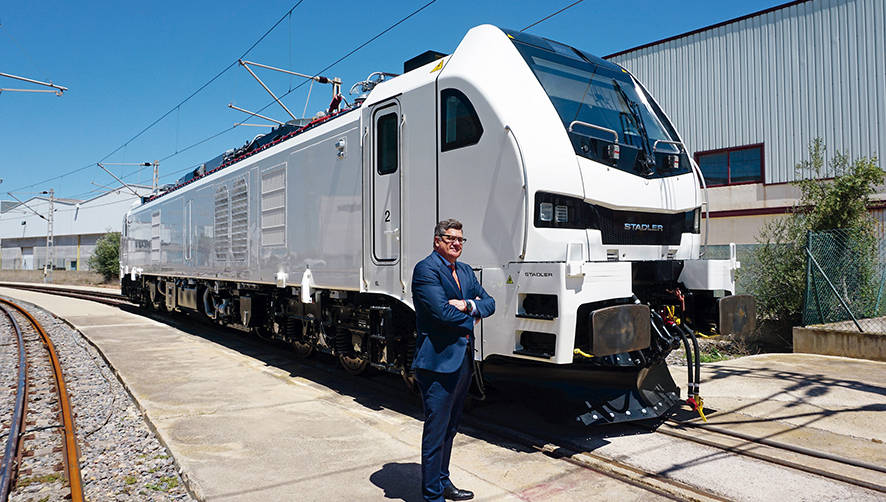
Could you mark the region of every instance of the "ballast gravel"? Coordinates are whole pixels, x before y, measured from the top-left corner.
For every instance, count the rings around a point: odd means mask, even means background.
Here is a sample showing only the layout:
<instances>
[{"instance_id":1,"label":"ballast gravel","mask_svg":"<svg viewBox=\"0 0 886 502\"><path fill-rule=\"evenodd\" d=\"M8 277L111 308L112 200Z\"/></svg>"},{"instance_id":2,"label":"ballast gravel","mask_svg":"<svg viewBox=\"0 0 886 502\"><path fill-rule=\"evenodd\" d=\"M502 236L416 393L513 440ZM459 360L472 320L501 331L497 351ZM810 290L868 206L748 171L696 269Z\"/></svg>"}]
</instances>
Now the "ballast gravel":
<instances>
[{"instance_id":1,"label":"ballast gravel","mask_svg":"<svg viewBox=\"0 0 886 502\"><path fill-rule=\"evenodd\" d=\"M173 458L149 427L134 401L98 352L80 333L49 313L35 306L18 302L30 311L42 325L52 340L58 353L71 403L80 450L80 465L85 499L92 501L195 501L183 482ZM25 497L9 500L41 500L39 487L34 486Z\"/></svg>"}]
</instances>

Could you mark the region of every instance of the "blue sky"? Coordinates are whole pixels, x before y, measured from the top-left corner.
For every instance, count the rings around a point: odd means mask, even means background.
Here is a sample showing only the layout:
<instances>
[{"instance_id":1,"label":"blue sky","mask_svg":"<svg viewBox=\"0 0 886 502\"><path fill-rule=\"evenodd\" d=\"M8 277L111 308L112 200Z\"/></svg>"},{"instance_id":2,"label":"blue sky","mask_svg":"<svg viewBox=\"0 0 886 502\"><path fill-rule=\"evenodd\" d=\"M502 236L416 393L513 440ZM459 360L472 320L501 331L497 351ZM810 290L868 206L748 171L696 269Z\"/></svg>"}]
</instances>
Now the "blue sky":
<instances>
[{"instance_id":1,"label":"blue sky","mask_svg":"<svg viewBox=\"0 0 886 502\"><path fill-rule=\"evenodd\" d=\"M252 2L158 0L150 2L6 2L0 9L0 72L53 82L70 88L61 98L50 94L0 92L0 192L5 200L7 190L22 199L53 187L58 197L90 198L104 191L97 185L116 186L116 182L96 166L94 162L140 162L161 159L161 183L173 181L191 167L268 130L241 126L192 148L187 147L224 131L246 115L226 108L228 103L256 111L269 103L270 98L243 68L236 65L141 136L128 141L238 58L295 4L297 0ZM587 0L528 30L532 33L566 43L602 56L784 3L770 0L718 1L624 0L617 2ZM487 23L518 30L570 4L573 0L492 2L480 0L439 0L325 73L342 78L345 91L373 71L401 72L403 61L429 49L450 53L470 27ZM247 59L308 74L315 73L429 1L304 1L247 55ZM257 74L279 95L298 85L302 80L258 69ZM308 116L329 105L329 86L315 85L307 109ZM150 170L120 166L114 170L129 183L150 183ZM307 84L285 97L284 103L298 116L306 106ZM39 88L30 84L0 77L0 88ZM280 120L288 116L275 104L262 112Z\"/></svg>"}]
</instances>

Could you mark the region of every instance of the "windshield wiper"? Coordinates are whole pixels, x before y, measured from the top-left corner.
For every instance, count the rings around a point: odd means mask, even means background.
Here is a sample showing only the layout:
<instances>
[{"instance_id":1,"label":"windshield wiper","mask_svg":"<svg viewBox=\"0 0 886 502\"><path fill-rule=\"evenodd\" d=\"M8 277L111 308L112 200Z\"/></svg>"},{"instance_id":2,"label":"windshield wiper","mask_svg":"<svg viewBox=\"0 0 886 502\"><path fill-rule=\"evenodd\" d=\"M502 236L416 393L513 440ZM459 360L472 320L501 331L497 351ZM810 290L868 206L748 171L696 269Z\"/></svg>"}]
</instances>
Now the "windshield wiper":
<instances>
[{"instance_id":1,"label":"windshield wiper","mask_svg":"<svg viewBox=\"0 0 886 502\"><path fill-rule=\"evenodd\" d=\"M650 152L649 137L637 104L631 100L615 79L612 82L614 88L623 101L635 123L637 130L640 134L643 157L639 160L647 176L653 174L655 169L655 164L654 153Z\"/></svg>"}]
</instances>

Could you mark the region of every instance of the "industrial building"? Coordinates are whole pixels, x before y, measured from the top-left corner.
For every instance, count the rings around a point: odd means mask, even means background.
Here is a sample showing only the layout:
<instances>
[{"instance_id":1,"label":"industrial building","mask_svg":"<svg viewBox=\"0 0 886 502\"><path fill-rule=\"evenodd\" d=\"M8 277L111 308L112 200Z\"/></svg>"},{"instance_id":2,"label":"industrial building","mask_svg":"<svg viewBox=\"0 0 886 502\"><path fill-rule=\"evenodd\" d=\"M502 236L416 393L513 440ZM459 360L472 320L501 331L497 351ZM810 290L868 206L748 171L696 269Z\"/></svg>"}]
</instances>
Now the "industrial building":
<instances>
[{"instance_id":1,"label":"industrial building","mask_svg":"<svg viewBox=\"0 0 886 502\"><path fill-rule=\"evenodd\" d=\"M37 270L43 269L51 253L53 268L57 270L89 270L88 261L93 252L98 239L108 232L121 231L123 215L141 199L127 189L120 188L85 201L49 197L41 195L13 205L5 205L0 215L0 270ZM151 187L131 186L141 197L151 194ZM47 248L49 228L50 204L52 208L52 249Z\"/></svg>"},{"instance_id":2,"label":"industrial building","mask_svg":"<svg viewBox=\"0 0 886 502\"><path fill-rule=\"evenodd\" d=\"M838 151L852 158L879 156L886 150L886 4L883 0L799 0L606 56L631 71L643 82L675 124L703 172L709 187L710 231L708 236L710 244L752 244L765 220L789 211L799 198L799 192L790 182L805 174L796 172L795 166L806 158L810 141L822 137L829 157ZM878 201L869 209L879 222L882 236L886 193L882 188L873 198Z\"/></svg>"}]
</instances>

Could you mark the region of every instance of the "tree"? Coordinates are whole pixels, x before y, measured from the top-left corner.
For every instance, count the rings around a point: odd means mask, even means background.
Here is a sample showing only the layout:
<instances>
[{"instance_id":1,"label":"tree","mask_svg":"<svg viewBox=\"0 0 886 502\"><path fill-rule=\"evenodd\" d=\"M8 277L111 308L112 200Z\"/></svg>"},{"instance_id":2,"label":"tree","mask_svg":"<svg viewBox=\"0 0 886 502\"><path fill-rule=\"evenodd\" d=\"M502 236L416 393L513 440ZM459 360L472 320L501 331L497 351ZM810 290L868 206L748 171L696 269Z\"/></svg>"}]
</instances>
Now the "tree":
<instances>
[{"instance_id":1,"label":"tree","mask_svg":"<svg viewBox=\"0 0 886 502\"><path fill-rule=\"evenodd\" d=\"M120 232L109 232L98 239L93 255L88 260L89 267L93 270L103 275L106 281L109 281L119 273L119 262Z\"/></svg>"},{"instance_id":2,"label":"tree","mask_svg":"<svg viewBox=\"0 0 886 502\"><path fill-rule=\"evenodd\" d=\"M788 215L771 220L764 225L756 239L760 245L754 250L752 262L747 270L750 293L756 297L761 321L775 322L777 331L789 334L790 327L802 324L804 297L806 286L806 247L808 233L837 229L846 229L856 236L856 244L849 252L869 256L868 263L876 259L876 243L873 230L873 222L867 211L871 195L876 193L876 187L884 182L884 172L879 168L877 157L862 157L851 161L845 154L837 153L826 164L824 143L819 137L810 143L807 159L795 166L800 180L793 183L801 192L801 198ZM867 274L870 267L860 267L854 273Z\"/></svg>"}]
</instances>

